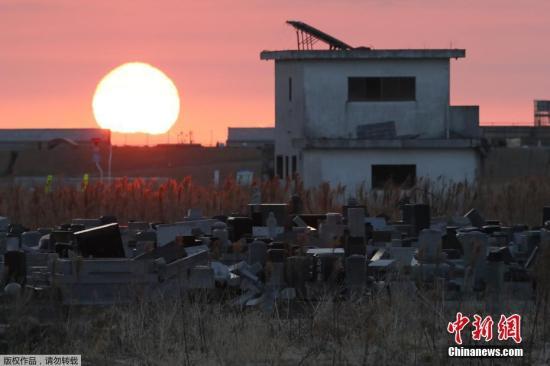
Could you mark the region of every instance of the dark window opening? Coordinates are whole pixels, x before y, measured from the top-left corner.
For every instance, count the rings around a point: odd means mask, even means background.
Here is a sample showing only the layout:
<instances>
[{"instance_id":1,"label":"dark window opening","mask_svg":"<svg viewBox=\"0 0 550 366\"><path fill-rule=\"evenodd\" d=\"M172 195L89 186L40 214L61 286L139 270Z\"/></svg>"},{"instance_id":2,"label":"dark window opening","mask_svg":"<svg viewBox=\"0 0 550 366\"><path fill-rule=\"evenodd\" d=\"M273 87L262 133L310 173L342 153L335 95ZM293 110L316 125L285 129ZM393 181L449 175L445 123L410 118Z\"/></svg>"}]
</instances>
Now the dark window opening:
<instances>
[{"instance_id":1,"label":"dark window opening","mask_svg":"<svg viewBox=\"0 0 550 366\"><path fill-rule=\"evenodd\" d=\"M285 156L285 178L289 176L289 157L287 156Z\"/></svg>"},{"instance_id":2,"label":"dark window opening","mask_svg":"<svg viewBox=\"0 0 550 366\"><path fill-rule=\"evenodd\" d=\"M412 186L415 182L416 178L416 165L372 165L372 188L383 188L388 184L405 187L407 188Z\"/></svg>"},{"instance_id":3,"label":"dark window opening","mask_svg":"<svg viewBox=\"0 0 550 366\"><path fill-rule=\"evenodd\" d=\"M292 78L289 78L288 81L288 91L289 101L292 101Z\"/></svg>"},{"instance_id":4,"label":"dark window opening","mask_svg":"<svg viewBox=\"0 0 550 366\"><path fill-rule=\"evenodd\" d=\"M348 77L348 101L414 101L416 98L416 86L415 77Z\"/></svg>"},{"instance_id":5,"label":"dark window opening","mask_svg":"<svg viewBox=\"0 0 550 366\"><path fill-rule=\"evenodd\" d=\"M277 155L276 160L276 175L280 178L284 177L283 176L283 159L282 155Z\"/></svg>"},{"instance_id":6,"label":"dark window opening","mask_svg":"<svg viewBox=\"0 0 550 366\"><path fill-rule=\"evenodd\" d=\"M298 156L294 155L292 157L292 175L294 176L296 174L297 168L297 157Z\"/></svg>"}]
</instances>

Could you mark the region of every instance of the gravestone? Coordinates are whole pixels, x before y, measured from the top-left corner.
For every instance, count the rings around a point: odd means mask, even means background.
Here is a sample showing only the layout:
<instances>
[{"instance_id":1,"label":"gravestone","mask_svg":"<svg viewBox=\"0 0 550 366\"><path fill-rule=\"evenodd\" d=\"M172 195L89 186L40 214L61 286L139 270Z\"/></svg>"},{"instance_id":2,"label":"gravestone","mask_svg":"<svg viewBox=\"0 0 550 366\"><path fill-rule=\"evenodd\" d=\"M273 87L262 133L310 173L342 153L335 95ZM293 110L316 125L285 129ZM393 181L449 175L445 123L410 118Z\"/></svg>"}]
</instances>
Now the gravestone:
<instances>
[{"instance_id":1,"label":"gravestone","mask_svg":"<svg viewBox=\"0 0 550 366\"><path fill-rule=\"evenodd\" d=\"M20 243L20 239L19 235L8 233L6 237L6 252L14 251L18 251L21 247Z\"/></svg>"},{"instance_id":2,"label":"gravestone","mask_svg":"<svg viewBox=\"0 0 550 366\"><path fill-rule=\"evenodd\" d=\"M483 227L486 223L484 218L483 217L478 211L478 210L474 208L467 212L464 216L470 220L471 225L479 228Z\"/></svg>"},{"instance_id":3,"label":"gravestone","mask_svg":"<svg viewBox=\"0 0 550 366\"><path fill-rule=\"evenodd\" d=\"M376 245L388 243L392 241L392 231L386 230L376 230L372 232L372 241L374 245Z\"/></svg>"},{"instance_id":4,"label":"gravestone","mask_svg":"<svg viewBox=\"0 0 550 366\"><path fill-rule=\"evenodd\" d=\"M128 230L134 232L150 230L150 225L148 222L142 221L129 221L128 224Z\"/></svg>"},{"instance_id":5,"label":"gravestone","mask_svg":"<svg viewBox=\"0 0 550 366\"><path fill-rule=\"evenodd\" d=\"M504 279L504 274L506 269L505 260L507 248L503 247L497 249L491 250L487 257L486 274L486 280L487 288L486 292L489 312L496 313L500 311L501 294L503 289Z\"/></svg>"},{"instance_id":6,"label":"gravestone","mask_svg":"<svg viewBox=\"0 0 550 366\"><path fill-rule=\"evenodd\" d=\"M275 262L284 263L285 257L285 253L284 249L268 249L267 252L267 260L271 262Z\"/></svg>"},{"instance_id":7,"label":"gravestone","mask_svg":"<svg viewBox=\"0 0 550 366\"><path fill-rule=\"evenodd\" d=\"M445 250L456 250L460 252L458 253L462 253L462 247L456 236L457 234L457 230L458 228L454 226L447 226L445 235L443 235L442 240L442 249Z\"/></svg>"},{"instance_id":8,"label":"gravestone","mask_svg":"<svg viewBox=\"0 0 550 366\"><path fill-rule=\"evenodd\" d=\"M430 206L426 204L405 204L402 208L402 216L404 224L412 225L414 227L415 233L419 233L422 229L429 228L431 220L430 213Z\"/></svg>"},{"instance_id":9,"label":"gravestone","mask_svg":"<svg viewBox=\"0 0 550 366\"><path fill-rule=\"evenodd\" d=\"M290 204L289 212L293 215L298 215L303 213L303 202L300 196L299 196L295 194L291 196L291 206Z\"/></svg>"},{"instance_id":10,"label":"gravestone","mask_svg":"<svg viewBox=\"0 0 550 366\"><path fill-rule=\"evenodd\" d=\"M252 231L252 236L255 238L270 238L274 239L278 237L280 235L284 234L284 227L280 226L277 226L271 229L271 232L269 227L265 226L253 226Z\"/></svg>"},{"instance_id":11,"label":"gravestone","mask_svg":"<svg viewBox=\"0 0 550 366\"><path fill-rule=\"evenodd\" d=\"M343 262L344 258L343 254L340 250L339 252L329 252L316 254L314 257L315 259L315 278L317 282L329 282L333 284L337 279L340 272L343 271ZM311 252L308 250L308 254Z\"/></svg>"},{"instance_id":12,"label":"gravestone","mask_svg":"<svg viewBox=\"0 0 550 366\"><path fill-rule=\"evenodd\" d=\"M390 247L389 251L391 259L395 259L397 262L397 264L403 267L410 267L416 251L416 248L412 247Z\"/></svg>"},{"instance_id":13,"label":"gravestone","mask_svg":"<svg viewBox=\"0 0 550 366\"><path fill-rule=\"evenodd\" d=\"M321 246L326 247L337 247L340 243L340 237L343 235L342 217L341 213L327 213L326 220L320 224L319 229L319 235L321 242Z\"/></svg>"},{"instance_id":14,"label":"gravestone","mask_svg":"<svg viewBox=\"0 0 550 366\"><path fill-rule=\"evenodd\" d=\"M367 267L368 273L372 273L372 274L376 280L380 280L385 279L387 275L391 272L393 272L395 268L397 263L395 259L381 259L379 260L370 262Z\"/></svg>"},{"instance_id":15,"label":"gravestone","mask_svg":"<svg viewBox=\"0 0 550 366\"><path fill-rule=\"evenodd\" d=\"M90 218L75 218L77 219L72 219L71 224L74 225L83 225L85 229L100 226L102 225L102 221L100 219Z\"/></svg>"},{"instance_id":16,"label":"gravestone","mask_svg":"<svg viewBox=\"0 0 550 366\"><path fill-rule=\"evenodd\" d=\"M458 232L457 237L461 244L463 249L464 257L465 276L464 283L464 290L469 291L478 286L485 273L486 263L485 259L488 253L488 236L480 231L471 231L469 232Z\"/></svg>"},{"instance_id":17,"label":"gravestone","mask_svg":"<svg viewBox=\"0 0 550 366\"><path fill-rule=\"evenodd\" d=\"M354 237L348 236L346 239L345 246L344 250L345 248L346 257L352 255L356 254L361 255L366 255L366 246L365 239L362 237Z\"/></svg>"},{"instance_id":18,"label":"gravestone","mask_svg":"<svg viewBox=\"0 0 550 366\"><path fill-rule=\"evenodd\" d=\"M365 221L366 224L370 224L373 230L387 230L387 226L386 219L383 217L367 217L366 216Z\"/></svg>"},{"instance_id":19,"label":"gravestone","mask_svg":"<svg viewBox=\"0 0 550 366\"><path fill-rule=\"evenodd\" d=\"M253 226L267 226L266 221L270 212L273 212L277 221L280 225L285 226L287 221L288 211L287 204L267 203L262 204L249 204L249 210L250 216L253 221Z\"/></svg>"},{"instance_id":20,"label":"gravestone","mask_svg":"<svg viewBox=\"0 0 550 366\"><path fill-rule=\"evenodd\" d=\"M542 225L544 226L547 221L550 221L550 206L545 206L544 208L543 206L542 217Z\"/></svg>"},{"instance_id":21,"label":"gravestone","mask_svg":"<svg viewBox=\"0 0 550 366\"><path fill-rule=\"evenodd\" d=\"M298 216L309 226L313 228L318 229L322 221L326 220L326 214L302 214Z\"/></svg>"},{"instance_id":22,"label":"gravestone","mask_svg":"<svg viewBox=\"0 0 550 366\"><path fill-rule=\"evenodd\" d=\"M253 233L253 220L248 217L239 217L231 216L227 218L227 225L230 233L229 238L232 242L239 240L244 237Z\"/></svg>"},{"instance_id":23,"label":"gravestone","mask_svg":"<svg viewBox=\"0 0 550 366\"><path fill-rule=\"evenodd\" d=\"M118 220L116 216L112 215L103 215L99 217L99 219L101 223L101 225L104 225L114 223L118 223Z\"/></svg>"},{"instance_id":24,"label":"gravestone","mask_svg":"<svg viewBox=\"0 0 550 366\"><path fill-rule=\"evenodd\" d=\"M300 299L305 299L308 297L306 283L313 279L314 263L313 257L307 256L291 256L286 259L285 268L285 278L288 285L296 289L297 295Z\"/></svg>"},{"instance_id":25,"label":"gravestone","mask_svg":"<svg viewBox=\"0 0 550 366\"><path fill-rule=\"evenodd\" d=\"M539 244L542 252L547 251L545 250L550 250L550 231L546 229L541 229L540 234L540 242Z\"/></svg>"},{"instance_id":26,"label":"gravestone","mask_svg":"<svg viewBox=\"0 0 550 366\"><path fill-rule=\"evenodd\" d=\"M197 234L200 229L200 233L209 234L214 226L219 221L212 219L201 219L199 220L185 221L172 224L156 224L156 238L158 246L162 246L174 240L179 236L191 236Z\"/></svg>"},{"instance_id":27,"label":"gravestone","mask_svg":"<svg viewBox=\"0 0 550 366\"><path fill-rule=\"evenodd\" d=\"M363 289L366 285L367 271L367 266L366 257L362 255L351 255L345 259L345 280L346 288L352 292L359 291Z\"/></svg>"},{"instance_id":28,"label":"gravestone","mask_svg":"<svg viewBox=\"0 0 550 366\"><path fill-rule=\"evenodd\" d=\"M219 221L215 219L205 219L201 218L201 219L192 220L177 222L174 223L174 225L181 225L186 226L190 228L191 232L192 233L183 235L192 235L209 234L212 229L214 224Z\"/></svg>"},{"instance_id":29,"label":"gravestone","mask_svg":"<svg viewBox=\"0 0 550 366\"><path fill-rule=\"evenodd\" d=\"M441 231L433 229L424 229L420 231L418 241L418 260L425 263L434 263L442 261L446 258L445 257L442 252L442 235Z\"/></svg>"},{"instance_id":30,"label":"gravestone","mask_svg":"<svg viewBox=\"0 0 550 366\"><path fill-rule=\"evenodd\" d=\"M192 234L192 227L184 223L180 223L178 224L160 224L156 225L156 238L157 246L163 246L173 241L176 237L181 236L188 236Z\"/></svg>"},{"instance_id":31,"label":"gravestone","mask_svg":"<svg viewBox=\"0 0 550 366\"><path fill-rule=\"evenodd\" d=\"M259 240L255 240L249 244L248 249L248 262L251 266L255 263L259 263L263 266L265 266L267 255L267 244L263 241Z\"/></svg>"},{"instance_id":32,"label":"gravestone","mask_svg":"<svg viewBox=\"0 0 550 366\"><path fill-rule=\"evenodd\" d=\"M541 234L540 230L530 230L526 232L526 240L527 252L529 256L537 246L538 247L541 240Z\"/></svg>"},{"instance_id":33,"label":"gravestone","mask_svg":"<svg viewBox=\"0 0 550 366\"><path fill-rule=\"evenodd\" d=\"M215 283L214 272L213 268L207 265L199 265L190 269L189 275L187 280L185 283L186 288L191 289L212 289L215 287Z\"/></svg>"},{"instance_id":34,"label":"gravestone","mask_svg":"<svg viewBox=\"0 0 550 366\"><path fill-rule=\"evenodd\" d=\"M199 208L190 208L187 210L187 214L186 219L189 220L199 220L203 218L202 214L202 210Z\"/></svg>"},{"instance_id":35,"label":"gravestone","mask_svg":"<svg viewBox=\"0 0 550 366\"><path fill-rule=\"evenodd\" d=\"M266 220L266 225L268 229L270 239L271 238L275 238L277 235L277 221L273 212L269 212L268 217Z\"/></svg>"},{"instance_id":36,"label":"gravestone","mask_svg":"<svg viewBox=\"0 0 550 366\"><path fill-rule=\"evenodd\" d=\"M28 231L21 234L21 245L28 248L33 247L37 247L42 236L41 232L35 231Z\"/></svg>"},{"instance_id":37,"label":"gravestone","mask_svg":"<svg viewBox=\"0 0 550 366\"><path fill-rule=\"evenodd\" d=\"M173 241L163 246L155 248L152 250L139 255L134 258L136 260L144 260L153 259L164 258L166 263L170 263L180 258L187 256L187 253L184 246L179 243Z\"/></svg>"},{"instance_id":38,"label":"gravestone","mask_svg":"<svg viewBox=\"0 0 550 366\"><path fill-rule=\"evenodd\" d=\"M9 250L4 253L3 260L5 274L4 281L6 283L15 282L23 286L25 285L27 277L26 254L22 251L18 249L16 250Z\"/></svg>"},{"instance_id":39,"label":"gravestone","mask_svg":"<svg viewBox=\"0 0 550 366\"><path fill-rule=\"evenodd\" d=\"M252 188L250 202L250 204L254 205L258 205L261 204L261 190L259 187L255 186L253 187Z\"/></svg>"},{"instance_id":40,"label":"gravestone","mask_svg":"<svg viewBox=\"0 0 550 366\"><path fill-rule=\"evenodd\" d=\"M125 258L125 252L122 241L118 224L116 222L80 231L74 233L74 237L80 254L85 258L90 256L96 258Z\"/></svg>"},{"instance_id":41,"label":"gravestone","mask_svg":"<svg viewBox=\"0 0 550 366\"><path fill-rule=\"evenodd\" d=\"M7 232L9 228L10 224L10 220L6 217L0 216L0 232Z\"/></svg>"},{"instance_id":42,"label":"gravestone","mask_svg":"<svg viewBox=\"0 0 550 366\"><path fill-rule=\"evenodd\" d=\"M365 210L362 208L348 208L347 215L349 234L352 237L358 237L365 238Z\"/></svg>"},{"instance_id":43,"label":"gravestone","mask_svg":"<svg viewBox=\"0 0 550 366\"><path fill-rule=\"evenodd\" d=\"M285 251L281 249L269 249L267 252L269 262L269 276L267 282L271 288L279 289L283 287L284 281L284 275Z\"/></svg>"}]
</instances>

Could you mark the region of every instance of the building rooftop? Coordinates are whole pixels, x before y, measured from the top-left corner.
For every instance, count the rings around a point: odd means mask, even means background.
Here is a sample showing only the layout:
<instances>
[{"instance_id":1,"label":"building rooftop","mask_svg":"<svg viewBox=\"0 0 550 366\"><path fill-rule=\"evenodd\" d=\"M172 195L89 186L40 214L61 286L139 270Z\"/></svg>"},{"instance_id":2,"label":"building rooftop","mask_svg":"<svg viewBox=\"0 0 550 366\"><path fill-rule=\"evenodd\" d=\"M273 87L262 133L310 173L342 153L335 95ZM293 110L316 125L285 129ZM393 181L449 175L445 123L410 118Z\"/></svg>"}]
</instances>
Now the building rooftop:
<instances>
[{"instance_id":1,"label":"building rooftop","mask_svg":"<svg viewBox=\"0 0 550 366\"><path fill-rule=\"evenodd\" d=\"M324 138L322 139L293 139L293 146L305 149L453 149L472 148L479 147L482 142L478 139L375 139L352 139L332 138L328 139Z\"/></svg>"},{"instance_id":2,"label":"building rooftop","mask_svg":"<svg viewBox=\"0 0 550 366\"><path fill-rule=\"evenodd\" d=\"M104 143L110 143L111 139L111 131L107 129L95 128L24 128L20 129L0 129L0 151L11 150L19 150L31 147L38 146L43 143L48 144L54 144L61 141L69 142L78 144L81 143L91 143L96 139Z\"/></svg>"},{"instance_id":3,"label":"building rooftop","mask_svg":"<svg viewBox=\"0 0 550 366\"><path fill-rule=\"evenodd\" d=\"M344 60L363 59L440 59L461 58L465 57L466 49L380 49L358 48L339 50L296 50L262 51L259 57L263 60L335 60L340 59Z\"/></svg>"}]
</instances>

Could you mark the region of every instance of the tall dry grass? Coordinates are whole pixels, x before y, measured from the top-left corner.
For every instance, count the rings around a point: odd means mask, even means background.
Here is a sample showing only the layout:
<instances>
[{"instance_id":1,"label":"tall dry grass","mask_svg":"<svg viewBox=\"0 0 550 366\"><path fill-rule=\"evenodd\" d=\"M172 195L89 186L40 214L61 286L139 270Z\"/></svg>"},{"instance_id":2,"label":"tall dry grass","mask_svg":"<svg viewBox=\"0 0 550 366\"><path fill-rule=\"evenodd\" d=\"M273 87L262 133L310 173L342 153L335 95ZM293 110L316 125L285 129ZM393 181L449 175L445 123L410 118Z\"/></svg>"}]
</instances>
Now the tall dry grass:
<instances>
[{"instance_id":1,"label":"tall dry grass","mask_svg":"<svg viewBox=\"0 0 550 366\"><path fill-rule=\"evenodd\" d=\"M417 292L402 282L396 282L390 288L375 292L359 301L337 301L328 293L318 300L292 304L280 300L273 314L267 314L256 308L242 310L231 307L227 303L207 301L205 297L192 301L184 294L147 301L139 299L130 304L103 308L71 308L66 316L54 321L38 321L27 313L32 304L19 305L17 317L5 312L10 328L5 351L14 354L21 353L44 354L58 353L81 354L86 365L426 365L495 364L493 359L453 359L447 357L447 347L454 344L446 329L447 323L454 320L457 311L467 314L489 314L483 299L449 302L442 301L443 295L439 290L425 290ZM505 359L506 364L523 364L544 365L549 361L548 332L540 320L549 315L548 307L538 308L529 299L521 300L507 298L500 311L506 314L521 312L525 355L519 359ZM464 330L463 338L468 345L471 330ZM506 344L515 345L494 340L491 345Z\"/></svg>"},{"instance_id":2,"label":"tall dry grass","mask_svg":"<svg viewBox=\"0 0 550 366\"><path fill-rule=\"evenodd\" d=\"M228 214L246 214L252 191L251 187L242 186L231 180L226 181L218 187L196 185L189 176L182 180L170 180L164 183L156 183L151 181L120 179L109 184L92 183L84 189L67 185L57 185L47 191L44 186L27 187L5 184L0 187L0 214L8 217L13 221L32 227L57 225L76 217L97 217L101 215L110 214L117 216L122 223L131 220L162 221L178 221L184 217L188 208L200 207L205 215ZM310 213L321 213L339 210L351 195L368 207L371 215L384 214L395 219L400 217L399 203L405 196L412 202L430 203L433 216L462 215L472 207L476 207L488 218L498 219L507 224L522 223L533 225L541 225L541 208L550 203L550 180L539 177L517 179L497 184L480 181L475 183L419 180L414 187L406 189L390 186L382 190L372 190L361 187L355 190L342 186L331 187L325 182L314 188L304 188L302 181L274 180L253 183L261 190L263 202L289 202L294 193L302 198L304 210Z\"/></svg>"}]
</instances>

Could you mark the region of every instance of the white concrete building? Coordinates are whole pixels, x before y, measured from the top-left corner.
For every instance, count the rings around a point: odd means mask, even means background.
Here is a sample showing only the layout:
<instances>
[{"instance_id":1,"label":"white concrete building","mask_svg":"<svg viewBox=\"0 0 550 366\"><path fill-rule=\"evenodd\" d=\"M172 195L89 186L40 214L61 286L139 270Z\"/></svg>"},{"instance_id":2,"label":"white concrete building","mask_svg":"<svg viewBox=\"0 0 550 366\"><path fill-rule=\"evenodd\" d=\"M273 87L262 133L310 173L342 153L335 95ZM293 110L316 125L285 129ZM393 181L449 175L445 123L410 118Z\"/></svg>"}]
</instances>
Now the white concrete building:
<instances>
[{"instance_id":1,"label":"white concrete building","mask_svg":"<svg viewBox=\"0 0 550 366\"><path fill-rule=\"evenodd\" d=\"M325 181L333 185L343 184L352 189L363 183L366 188L380 187L389 179L401 184L408 178L428 177L434 179L441 177L454 181L475 179L479 163L479 106L450 106L450 60L465 57L465 49L423 49L389 50L362 48L334 49L326 50L262 51L261 60L275 60L275 174L283 178L298 172L306 186L315 186Z\"/></svg>"}]
</instances>

